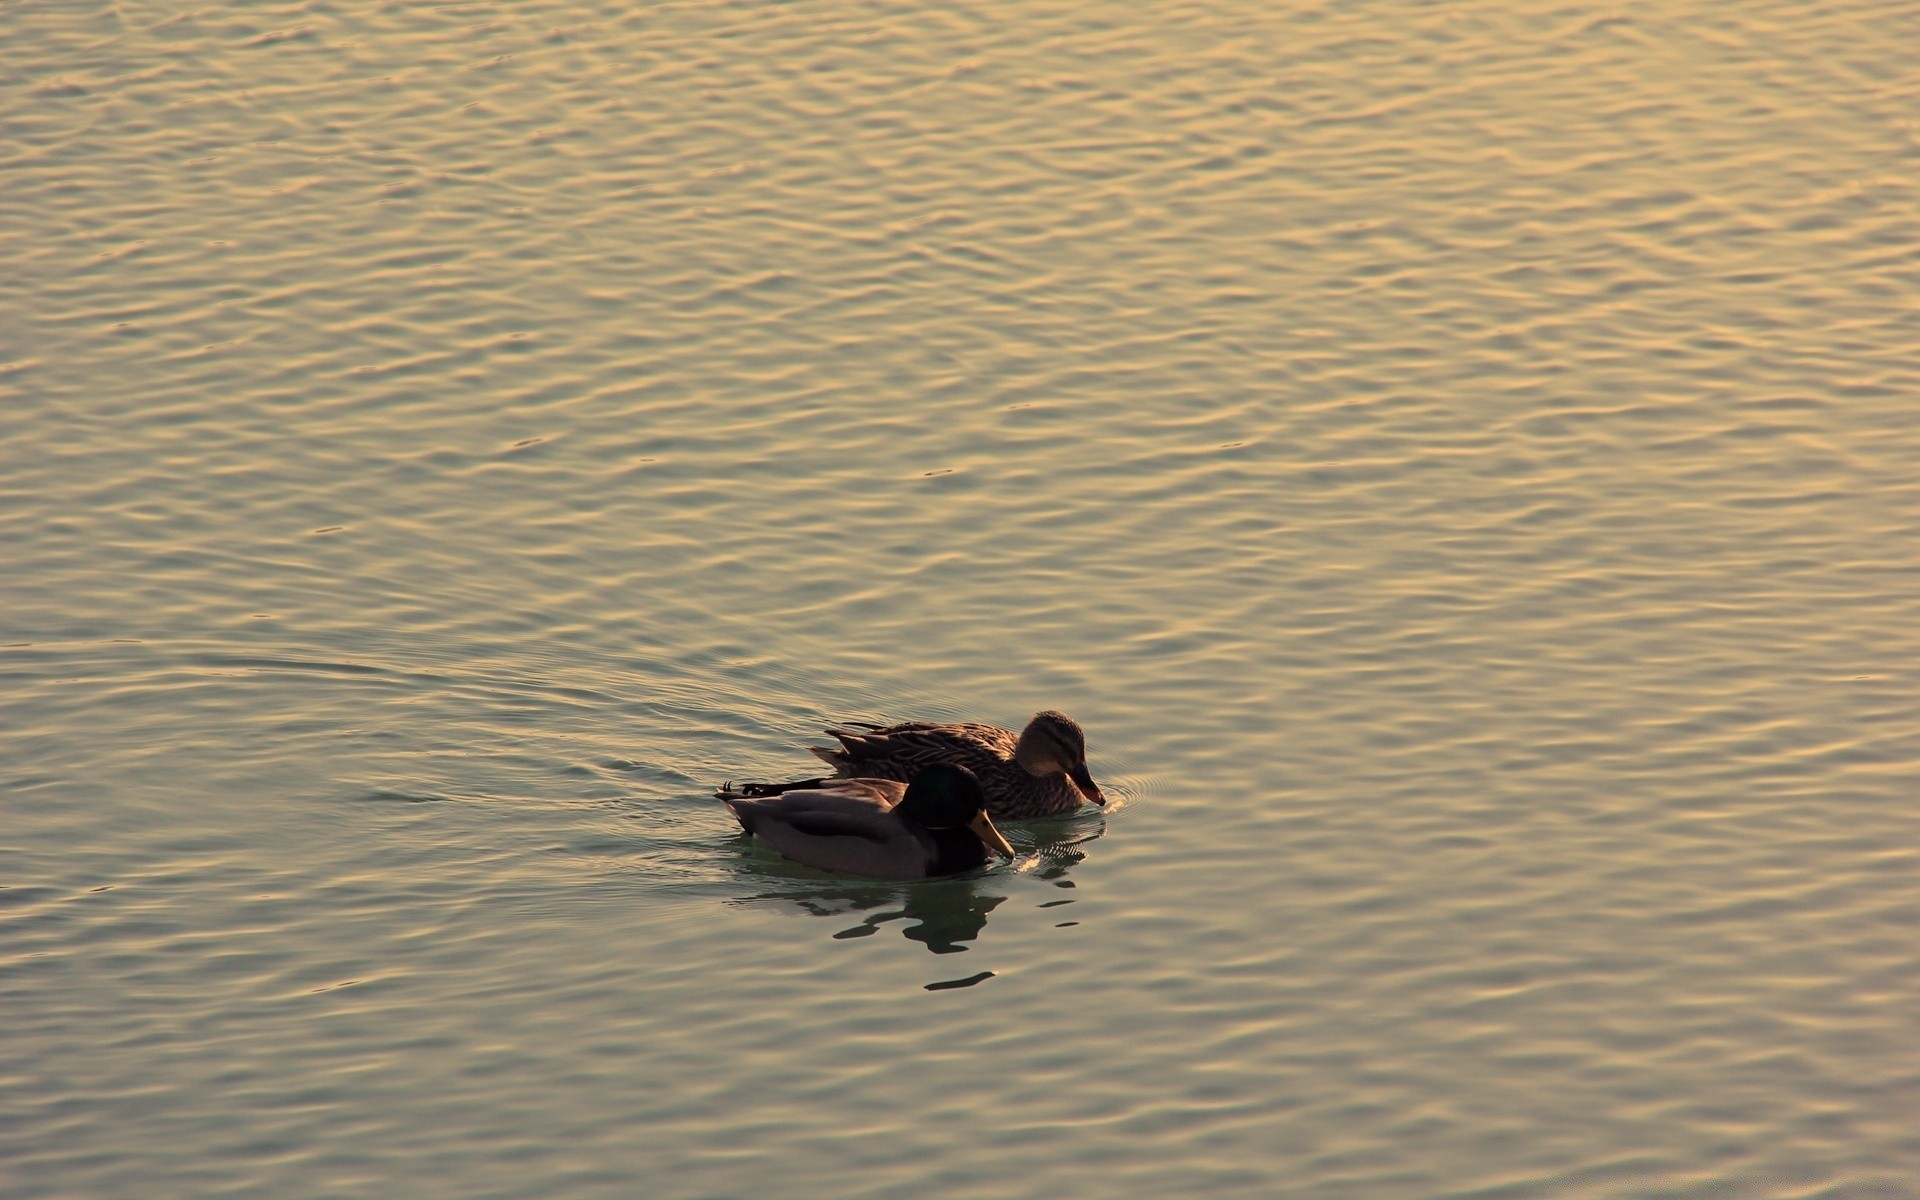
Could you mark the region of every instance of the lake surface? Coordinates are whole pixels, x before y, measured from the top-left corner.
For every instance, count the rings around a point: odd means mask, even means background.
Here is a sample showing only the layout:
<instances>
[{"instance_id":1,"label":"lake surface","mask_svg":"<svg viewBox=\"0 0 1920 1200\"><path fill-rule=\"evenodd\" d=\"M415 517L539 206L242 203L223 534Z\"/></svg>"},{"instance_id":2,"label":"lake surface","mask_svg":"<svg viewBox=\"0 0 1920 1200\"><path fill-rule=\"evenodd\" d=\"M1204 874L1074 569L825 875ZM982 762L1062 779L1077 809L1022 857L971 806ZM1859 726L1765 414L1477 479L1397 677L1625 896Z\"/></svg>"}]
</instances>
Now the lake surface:
<instances>
[{"instance_id":1,"label":"lake surface","mask_svg":"<svg viewBox=\"0 0 1920 1200\"><path fill-rule=\"evenodd\" d=\"M1920 9L1895 4L983 3L25 3L0 8L0 1192L34 1197L741 1197L1846 1198L1920 1197ZM798 869L743 841L709 793L723 781L809 774L820 725L841 719L972 718L1013 725L1050 706L1082 721L1111 810L1010 827L1017 863L924 886L864 883Z\"/></svg>"}]
</instances>

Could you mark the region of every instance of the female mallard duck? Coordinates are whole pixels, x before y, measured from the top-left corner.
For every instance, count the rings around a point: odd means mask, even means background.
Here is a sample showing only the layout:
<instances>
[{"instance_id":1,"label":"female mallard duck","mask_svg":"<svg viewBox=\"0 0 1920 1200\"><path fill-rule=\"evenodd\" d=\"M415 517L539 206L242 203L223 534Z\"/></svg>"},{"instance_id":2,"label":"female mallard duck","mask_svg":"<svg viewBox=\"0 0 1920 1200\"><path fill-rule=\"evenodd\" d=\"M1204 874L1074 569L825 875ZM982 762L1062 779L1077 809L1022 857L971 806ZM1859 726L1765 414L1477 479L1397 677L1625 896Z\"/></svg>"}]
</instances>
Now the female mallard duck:
<instances>
[{"instance_id":1,"label":"female mallard duck","mask_svg":"<svg viewBox=\"0 0 1920 1200\"><path fill-rule=\"evenodd\" d=\"M839 776L905 780L930 763L949 762L968 768L978 778L989 813L1008 820L1052 815L1076 810L1084 800L1103 806L1106 798L1088 774L1084 733L1076 722L1058 711L1048 710L1035 714L1020 734L987 724L914 722L885 726L857 723L825 730L840 742L840 748L810 747L812 752L834 768Z\"/></svg>"},{"instance_id":2,"label":"female mallard duck","mask_svg":"<svg viewBox=\"0 0 1920 1200\"><path fill-rule=\"evenodd\" d=\"M908 880L960 873L986 865L989 847L1011 859L1014 851L986 813L979 784L971 772L952 764L936 763L915 774L910 784L880 779L809 780L797 784L765 786L744 795L724 788L719 797L745 831L794 861L819 868L893 880Z\"/></svg>"}]
</instances>

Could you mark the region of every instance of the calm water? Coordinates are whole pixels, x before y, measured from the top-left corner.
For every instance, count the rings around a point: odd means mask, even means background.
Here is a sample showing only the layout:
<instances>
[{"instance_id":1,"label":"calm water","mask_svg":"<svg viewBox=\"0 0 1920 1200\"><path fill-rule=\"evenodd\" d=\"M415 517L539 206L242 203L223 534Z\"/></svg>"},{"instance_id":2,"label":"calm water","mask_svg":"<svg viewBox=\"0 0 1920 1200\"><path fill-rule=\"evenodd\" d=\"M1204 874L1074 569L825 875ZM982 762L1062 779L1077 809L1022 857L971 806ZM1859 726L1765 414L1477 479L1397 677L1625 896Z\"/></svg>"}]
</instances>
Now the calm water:
<instances>
[{"instance_id":1,"label":"calm water","mask_svg":"<svg viewBox=\"0 0 1920 1200\"><path fill-rule=\"evenodd\" d=\"M1920 177L1920 9L1899 4L976 3L26 3L0 7L0 798L0 1190L10 1197L584 1197L1920 1197ZM901 887L810 874L743 844L708 794L722 780L803 772L819 725L840 718L972 717L1013 724L1050 705L1081 719L1115 810L1012 829L1023 858L977 878Z\"/></svg>"}]
</instances>

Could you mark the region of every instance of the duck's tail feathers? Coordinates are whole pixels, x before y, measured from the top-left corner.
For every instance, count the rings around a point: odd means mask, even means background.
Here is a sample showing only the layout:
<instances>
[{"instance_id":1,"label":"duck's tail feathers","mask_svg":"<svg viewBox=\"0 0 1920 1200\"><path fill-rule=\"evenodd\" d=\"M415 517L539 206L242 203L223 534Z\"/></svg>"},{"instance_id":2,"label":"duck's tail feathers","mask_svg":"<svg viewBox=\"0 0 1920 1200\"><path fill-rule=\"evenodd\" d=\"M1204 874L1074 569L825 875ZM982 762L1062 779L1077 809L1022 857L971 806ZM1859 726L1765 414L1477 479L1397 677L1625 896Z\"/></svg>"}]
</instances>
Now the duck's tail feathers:
<instances>
[{"instance_id":1,"label":"duck's tail feathers","mask_svg":"<svg viewBox=\"0 0 1920 1200\"><path fill-rule=\"evenodd\" d=\"M794 790L816 789L828 784L829 780L823 777L818 777L779 783L744 782L736 786L731 780L715 795L732 810L731 800L766 798Z\"/></svg>"},{"instance_id":2,"label":"duck's tail feathers","mask_svg":"<svg viewBox=\"0 0 1920 1200\"><path fill-rule=\"evenodd\" d=\"M877 734L886 734L894 728L864 721L847 721L834 726L825 727L823 731L843 744L850 751L855 750L858 746L871 740L883 740L872 738Z\"/></svg>"}]
</instances>

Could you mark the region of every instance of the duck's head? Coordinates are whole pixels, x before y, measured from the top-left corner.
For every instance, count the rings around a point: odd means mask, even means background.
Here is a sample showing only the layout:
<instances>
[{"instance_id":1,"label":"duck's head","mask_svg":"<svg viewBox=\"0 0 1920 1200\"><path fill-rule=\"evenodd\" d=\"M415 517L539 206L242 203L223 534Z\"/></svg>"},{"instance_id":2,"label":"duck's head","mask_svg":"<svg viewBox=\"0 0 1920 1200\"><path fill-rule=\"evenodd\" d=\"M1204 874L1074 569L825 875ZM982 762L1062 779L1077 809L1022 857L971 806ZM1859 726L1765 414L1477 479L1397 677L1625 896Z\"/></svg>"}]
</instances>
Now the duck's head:
<instances>
[{"instance_id":1,"label":"duck's head","mask_svg":"<svg viewBox=\"0 0 1920 1200\"><path fill-rule=\"evenodd\" d=\"M928 829L968 828L990 848L1010 859L1014 857L1013 849L991 820L986 810L980 785L971 771L953 764L934 763L914 775L894 812Z\"/></svg>"},{"instance_id":2,"label":"duck's head","mask_svg":"<svg viewBox=\"0 0 1920 1200\"><path fill-rule=\"evenodd\" d=\"M1030 774L1041 778L1065 774L1086 800L1098 805L1105 805L1104 795L1091 778L1087 767L1084 734L1077 722L1058 711L1048 710L1035 714L1021 734L1014 752L1014 760Z\"/></svg>"}]
</instances>

